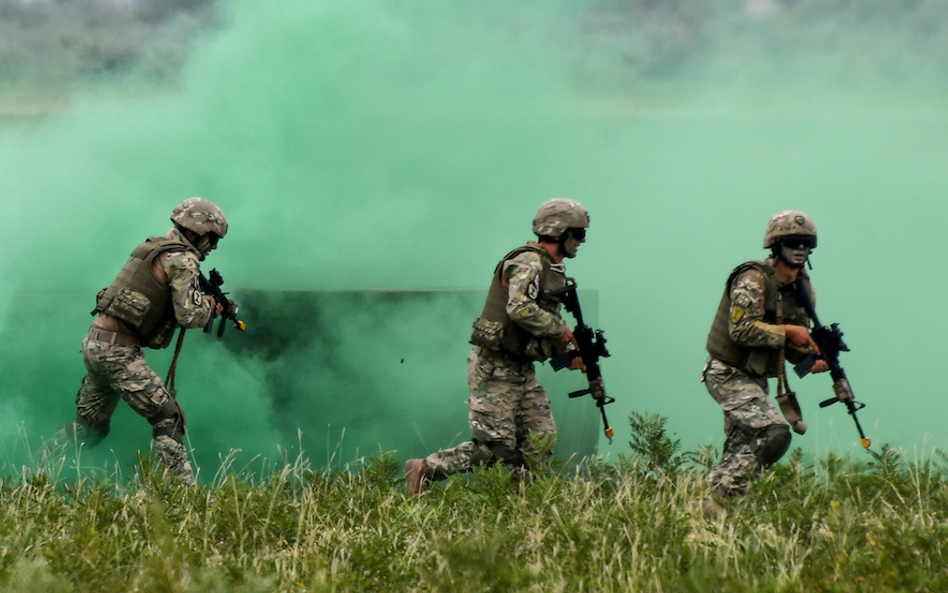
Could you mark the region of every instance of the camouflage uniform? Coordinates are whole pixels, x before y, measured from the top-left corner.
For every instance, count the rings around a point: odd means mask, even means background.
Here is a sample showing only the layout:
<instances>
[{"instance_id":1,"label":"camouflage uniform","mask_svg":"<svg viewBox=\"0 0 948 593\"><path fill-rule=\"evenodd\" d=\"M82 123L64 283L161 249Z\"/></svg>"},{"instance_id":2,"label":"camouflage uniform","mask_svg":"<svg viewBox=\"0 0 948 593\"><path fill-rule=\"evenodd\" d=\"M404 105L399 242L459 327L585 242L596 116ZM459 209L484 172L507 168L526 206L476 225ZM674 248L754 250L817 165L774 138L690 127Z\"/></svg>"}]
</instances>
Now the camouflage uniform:
<instances>
[{"instance_id":1,"label":"camouflage uniform","mask_svg":"<svg viewBox=\"0 0 948 593\"><path fill-rule=\"evenodd\" d=\"M470 342L475 346L468 359L469 413L472 440L451 449L439 451L427 457L407 460L405 466L406 488L417 498L432 480L440 480L453 473L467 471L478 465L502 463L513 468L519 478L529 476L529 463L548 452L536 451L530 439L535 436L550 442L555 441L556 428L545 392L536 379L533 362L543 361L563 351L567 342L576 340L560 315L561 303L552 293L566 285L564 258L575 258L589 227L589 213L579 202L563 198L554 198L541 205L533 220L532 230L538 239L508 253L496 267L481 316L474 323Z\"/></svg>"},{"instance_id":2,"label":"camouflage uniform","mask_svg":"<svg viewBox=\"0 0 948 593\"><path fill-rule=\"evenodd\" d=\"M773 300L767 289L768 283L760 269L746 264L736 269L721 307L727 307L727 331L733 341L749 351L762 352L770 359L754 371L748 370L747 365L733 365L720 360L712 353L704 367L703 380L709 392L724 412L726 440L720 463L711 471L708 479L710 487L721 495L745 494L751 477L760 473L770 460L761 458L761 452L767 445L767 439L778 433L786 432L786 442L789 446L789 432L782 416L769 396L768 376L776 376L778 371L773 354L789 348L784 324L776 324L764 306L768 299ZM789 304L787 315L795 322L806 325L808 321L788 295L783 300ZM780 285L779 291L788 293L792 285ZM773 260L764 263L772 268Z\"/></svg>"},{"instance_id":3,"label":"camouflage uniform","mask_svg":"<svg viewBox=\"0 0 948 593\"><path fill-rule=\"evenodd\" d=\"M160 460L170 473L189 485L195 483L195 477L183 443L184 415L180 405L145 360L141 346L161 348L169 345L175 329L204 327L213 316L214 306L212 297L203 294L199 283L200 263L226 232L227 226L222 212L210 202L201 198L192 198L182 203L171 215L175 224L163 238L151 238L136 249L112 286L100 292L94 313L98 314L82 344L82 357L87 370L76 398L77 420L58 433L57 438L69 438L89 446L95 446L108 434L112 415L120 398L153 425L153 446ZM193 244L186 234L187 230L194 232L197 238Z\"/></svg>"},{"instance_id":4,"label":"camouflage uniform","mask_svg":"<svg viewBox=\"0 0 948 593\"><path fill-rule=\"evenodd\" d=\"M555 435L556 429L548 398L536 379L533 360L543 360L546 355L517 356L501 350L475 345L468 359L469 405L469 420L473 439L458 446L429 455L424 461L436 480L451 474L469 470L476 465L491 464L501 461L516 467L525 467L527 461L539 452L533 451L528 438L531 433L540 437ZM524 251L502 262L502 276L507 279L507 314L512 321L538 339L525 348L533 352L550 352L555 341L569 327L559 314L559 308L550 310L539 305L540 279L544 263L536 251ZM565 268L558 266L554 273L565 279Z\"/></svg>"}]
</instances>

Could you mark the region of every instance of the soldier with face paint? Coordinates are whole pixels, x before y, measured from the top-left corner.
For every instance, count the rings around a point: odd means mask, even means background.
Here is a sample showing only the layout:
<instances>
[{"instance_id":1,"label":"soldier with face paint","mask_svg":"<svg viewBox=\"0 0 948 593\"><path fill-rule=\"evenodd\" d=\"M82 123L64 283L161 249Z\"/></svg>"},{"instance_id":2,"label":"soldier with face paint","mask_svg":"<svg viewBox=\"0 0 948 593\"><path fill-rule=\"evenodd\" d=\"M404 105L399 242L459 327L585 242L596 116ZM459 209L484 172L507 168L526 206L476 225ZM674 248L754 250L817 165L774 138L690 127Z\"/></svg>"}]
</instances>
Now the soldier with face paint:
<instances>
[{"instance_id":1,"label":"soldier with face paint","mask_svg":"<svg viewBox=\"0 0 948 593\"><path fill-rule=\"evenodd\" d=\"M785 210L769 220L763 246L772 252L766 261L749 261L735 268L729 276L706 344L709 355L701 378L709 392L723 410L726 439L720 463L712 470L708 478L711 494L705 501L705 512L710 515L718 512L729 497L745 493L751 477L778 461L790 449L791 429L801 435L806 431L796 399L786 380L785 361L798 362L818 349L809 332L810 320L797 294L805 289L815 304L815 295L804 267L817 243L816 229L808 214ZM782 418L769 396L768 377L778 378L778 401L786 419ZM811 372L823 372L829 369L824 361L818 360Z\"/></svg>"},{"instance_id":2,"label":"soldier with face paint","mask_svg":"<svg viewBox=\"0 0 948 593\"><path fill-rule=\"evenodd\" d=\"M534 362L543 361L577 344L572 332L560 315L561 304L550 293L566 284L564 259L575 258L589 226L589 214L580 203L566 199L552 199L541 205L532 223L537 239L508 253L496 267L482 314L475 322L471 342L474 347L468 359L469 421L473 439L452 449L442 450L423 459L410 459L405 466L406 485L416 498L431 480L441 480L454 473L468 471L476 466L502 463L512 468L518 477L529 476L528 460L537 456L529 440L530 434L542 437L556 434L556 429L548 398L535 377ZM572 369L580 369L583 361L576 357Z\"/></svg>"},{"instance_id":3,"label":"soldier with face paint","mask_svg":"<svg viewBox=\"0 0 948 593\"><path fill-rule=\"evenodd\" d=\"M150 237L135 249L113 283L98 294L91 328L82 345L82 354L87 371L76 399L78 413L75 421L60 431L55 440L68 440L91 447L102 441L110 430L110 420L120 398L153 426L153 448L169 473L189 485L196 481L183 441L185 423L183 409L145 360L141 347L162 348L169 346L176 327L193 328L202 327L222 312L222 306L201 291L199 283L200 264L226 234L228 227L223 213L214 203L202 198L190 198L175 208L171 214L172 227L164 237Z\"/></svg>"}]
</instances>

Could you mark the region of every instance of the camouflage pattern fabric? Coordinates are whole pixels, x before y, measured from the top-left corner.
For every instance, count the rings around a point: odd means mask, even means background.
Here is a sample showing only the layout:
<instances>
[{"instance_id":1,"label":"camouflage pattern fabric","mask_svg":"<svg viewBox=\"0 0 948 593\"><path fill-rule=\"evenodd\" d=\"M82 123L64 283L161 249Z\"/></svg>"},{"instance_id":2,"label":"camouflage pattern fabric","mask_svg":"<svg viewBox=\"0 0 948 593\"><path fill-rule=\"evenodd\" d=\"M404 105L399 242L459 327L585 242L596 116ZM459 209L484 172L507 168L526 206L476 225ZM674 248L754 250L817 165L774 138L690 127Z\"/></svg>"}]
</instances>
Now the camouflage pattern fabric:
<instances>
[{"instance_id":1,"label":"camouflage pattern fabric","mask_svg":"<svg viewBox=\"0 0 948 593\"><path fill-rule=\"evenodd\" d=\"M214 305L211 298L201 291L199 279L200 271L199 259L194 253L187 251L174 251L161 255L162 268L167 278L168 285L171 292L175 317L179 325L186 328L204 327L210 319ZM181 242L187 242L186 238L176 229L172 228L166 235L167 238Z\"/></svg>"},{"instance_id":2,"label":"camouflage pattern fabric","mask_svg":"<svg viewBox=\"0 0 948 593\"><path fill-rule=\"evenodd\" d=\"M87 371L76 399L79 418L98 427L107 427L120 399L125 401L134 411L145 418L152 418L160 412L171 396L162 381L149 366L139 346L124 346L91 339L87 336L82 345L82 355ZM200 271L197 255L186 251L162 253L161 267L167 279L176 321L184 328L204 327L211 318L213 305L210 298L201 291L198 278ZM167 436L159 436L153 440L153 447L168 471L188 484L196 483L183 443ZM181 241L182 237L176 229L171 229L166 237ZM90 432L77 426L75 433L80 441ZM96 444L90 438L89 445ZM101 322L97 319L93 326Z\"/></svg>"},{"instance_id":3,"label":"camouflage pattern fabric","mask_svg":"<svg viewBox=\"0 0 948 593\"><path fill-rule=\"evenodd\" d=\"M168 436L163 435L156 437L153 441L153 447L169 474L175 476L186 485L195 485L196 483L192 467L188 459L187 452L183 444L175 440Z\"/></svg>"},{"instance_id":4,"label":"camouflage pattern fabric","mask_svg":"<svg viewBox=\"0 0 948 593\"><path fill-rule=\"evenodd\" d=\"M560 316L558 304L556 312L543 309L537 302L540 289L540 276L543 265L540 254L526 251L506 261L502 273L508 284L507 314L515 323L536 337L559 338L569 326ZM558 266L554 263L551 267Z\"/></svg>"},{"instance_id":5,"label":"camouflage pattern fabric","mask_svg":"<svg viewBox=\"0 0 948 593\"><path fill-rule=\"evenodd\" d=\"M433 471L435 479L442 479L448 475L469 470L478 465L495 463L499 460L494 453L501 448L514 452L514 457L524 460L534 457L538 453L532 450L528 437L531 433L541 437L556 433L556 428L548 398L536 379L533 363L514 360L506 355L475 346L468 359L469 405L469 421L473 439L451 449L443 450L428 456L425 461L429 469Z\"/></svg>"},{"instance_id":6,"label":"camouflage pattern fabric","mask_svg":"<svg viewBox=\"0 0 948 593\"><path fill-rule=\"evenodd\" d=\"M82 355L87 371L76 399L76 405L80 417L91 424L107 426L120 398L122 399L138 414L146 418L154 417L165 405L170 396L162 381L148 365L140 347L111 345L106 342L92 340L87 337L82 346ZM196 482L183 445L166 436L160 436L153 440L153 446L161 461L170 472L188 485ZM78 439L82 442L83 431L77 431Z\"/></svg>"},{"instance_id":7,"label":"camouflage pattern fabric","mask_svg":"<svg viewBox=\"0 0 948 593\"><path fill-rule=\"evenodd\" d=\"M730 292L731 309L729 323L729 332L733 340L747 347L758 347L776 349L783 348L786 343L786 333L783 324L773 324L763 321L765 314L765 296L764 292L765 280L762 273L756 269L748 269L733 280Z\"/></svg>"},{"instance_id":8,"label":"camouflage pattern fabric","mask_svg":"<svg viewBox=\"0 0 948 593\"><path fill-rule=\"evenodd\" d=\"M93 424L108 424L119 400L123 398L135 412L146 418L154 417L163 407L170 396L161 380L148 365L140 347L112 345L105 342L86 338L82 345L82 355L87 371L78 394L76 404L80 416Z\"/></svg>"},{"instance_id":9,"label":"camouflage pattern fabric","mask_svg":"<svg viewBox=\"0 0 948 593\"><path fill-rule=\"evenodd\" d=\"M521 465L538 454L532 450L529 440L530 433L543 437L556 434L556 428L547 396L537 381L532 361L515 358L504 353L476 346L468 357L469 421L473 439L454 448L440 451L424 459L437 480L451 474L469 470L476 465L497 463L502 455L508 464ZM539 344L552 343L552 338L561 336L568 327L557 311L546 310L538 305L542 264L539 254L527 251L504 262L503 275L507 282L508 296L506 310L509 317L535 337L544 338Z\"/></svg>"},{"instance_id":10,"label":"camouflage pattern fabric","mask_svg":"<svg viewBox=\"0 0 948 593\"><path fill-rule=\"evenodd\" d=\"M724 413L724 430L726 438L720 463L710 472L708 479L710 488L723 495L745 494L751 477L758 475L763 468L755 452L763 443L756 435L771 425L784 424L784 420L770 398L766 378L752 376L712 358L705 367L704 382L710 394L721 407Z\"/></svg>"},{"instance_id":11,"label":"camouflage pattern fabric","mask_svg":"<svg viewBox=\"0 0 948 593\"><path fill-rule=\"evenodd\" d=\"M767 378L751 375L711 357L704 371L705 386L724 412L724 430L726 439L720 463L711 472L708 479L710 487L724 494L742 494L746 491L751 477L759 474L763 467L754 453L762 443L756 436L766 427L785 423L776 406L769 397ZM749 269L733 279L729 295L731 304L729 323L729 333L734 341L749 347L777 349L784 348L787 342L783 324L772 324L764 321L766 296L764 275L757 269Z\"/></svg>"}]
</instances>

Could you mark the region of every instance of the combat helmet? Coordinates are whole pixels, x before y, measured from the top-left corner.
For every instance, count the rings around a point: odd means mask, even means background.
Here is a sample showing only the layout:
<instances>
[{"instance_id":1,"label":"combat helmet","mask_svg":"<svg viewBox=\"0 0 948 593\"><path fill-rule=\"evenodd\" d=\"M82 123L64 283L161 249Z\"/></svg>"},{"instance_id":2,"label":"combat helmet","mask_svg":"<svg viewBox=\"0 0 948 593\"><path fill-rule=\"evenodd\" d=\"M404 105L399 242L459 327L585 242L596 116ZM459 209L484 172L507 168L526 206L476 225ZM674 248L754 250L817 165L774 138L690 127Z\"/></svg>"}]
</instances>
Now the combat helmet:
<instances>
[{"instance_id":1,"label":"combat helmet","mask_svg":"<svg viewBox=\"0 0 948 593\"><path fill-rule=\"evenodd\" d=\"M209 200L198 197L193 197L184 201L173 210L171 219L178 228L189 230L199 235L199 239L193 245L199 252L199 259L203 261L216 247L218 240L226 235L228 228L226 219L222 211ZM186 236L187 241L192 242Z\"/></svg>"},{"instance_id":2,"label":"combat helmet","mask_svg":"<svg viewBox=\"0 0 948 593\"><path fill-rule=\"evenodd\" d=\"M223 238L227 233L228 225L224 214L218 206L206 199L195 196L184 201L175 208L171 215L171 219L176 225L202 236L212 232L219 238Z\"/></svg>"},{"instance_id":3,"label":"combat helmet","mask_svg":"<svg viewBox=\"0 0 948 593\"><path fill-rule=\"evenodd\" d=\"M533 232L539 236L557 237L563 235L568 228L588 228L590 224L590 218L588 212L580 203L573 200L562 198L554 198L542 204L533 220Z\"/></svg>"},{"instance_id":4,"label":"combat helmet","mask_svg":"<svg viewBox=\"0 0 948 593\"><path fill-rule=\"evenodd\" d=\"M800 211L783 211L773 216L768 223L763 244L763 248L772 248L785 238L799 236L808 236L813 238L813 249L817 244L817 231L810 216Z\"/></svg>"}]
</instances>

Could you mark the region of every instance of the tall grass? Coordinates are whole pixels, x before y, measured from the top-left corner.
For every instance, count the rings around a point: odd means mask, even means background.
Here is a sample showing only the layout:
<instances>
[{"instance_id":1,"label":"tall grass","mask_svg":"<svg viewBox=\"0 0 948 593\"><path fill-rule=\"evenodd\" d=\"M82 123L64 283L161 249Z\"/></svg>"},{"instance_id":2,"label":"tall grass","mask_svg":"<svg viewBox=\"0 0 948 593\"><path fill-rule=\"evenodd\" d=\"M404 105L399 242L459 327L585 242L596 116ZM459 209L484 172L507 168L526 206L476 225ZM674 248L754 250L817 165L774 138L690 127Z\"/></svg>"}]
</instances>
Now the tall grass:
<instances>
[{"instance_id":1,"label":"tall grass","mask_svg":"<svg viewBox=\"0 0 948 593\"><path fill-rule=\"evenodd\" d=\"M754 483L749 496L734 501L722 515L709 520L701 513L705 469L682 455L650 459L646 449L609 466L592 459L568 470L557 464L542 467L530 483L518 483L502 468L483 469L437 484L417 501L405 494L395 453L384 451L340 469L314 470L301 455L263 476L231 471L229 458L207 485L188 488L164 477L146 457L126 480L72 477L63 455L48 455L0 482L0 589L14 591L460 591L943 591L948 590L948 567L942 545L948 535L948 490L940 457L909 463L899 452L885 448L864 464L832 456L813 464L804 461L799 449ZM639 417L651 431L639 444L666 439L657 418Z\"/></svg>"}]
</instances>

